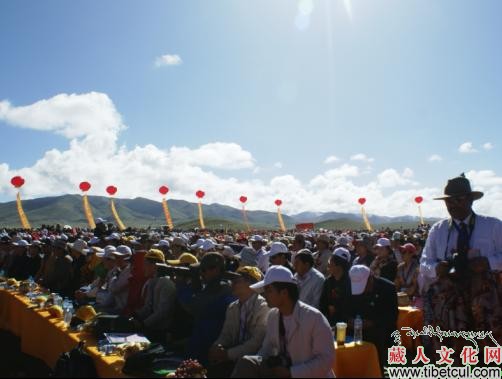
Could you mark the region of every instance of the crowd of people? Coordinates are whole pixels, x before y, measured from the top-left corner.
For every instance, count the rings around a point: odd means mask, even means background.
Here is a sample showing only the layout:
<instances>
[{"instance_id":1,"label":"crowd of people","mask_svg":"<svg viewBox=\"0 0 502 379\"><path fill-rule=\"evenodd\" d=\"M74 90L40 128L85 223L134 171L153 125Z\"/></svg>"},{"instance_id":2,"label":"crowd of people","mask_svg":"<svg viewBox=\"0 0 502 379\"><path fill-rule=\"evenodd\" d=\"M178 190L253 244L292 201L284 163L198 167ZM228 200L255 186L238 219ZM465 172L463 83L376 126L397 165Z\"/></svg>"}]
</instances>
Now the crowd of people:
<instances>
[{"instance_id":1,"label":"crowd of people","mask_svg":"<svg viewBox=\"0 0 502 379\"><path fill-rule=\"evenodd\" d=\"M331 377L334 356L333 329L338 322L347 323L349 339L357 316L363 320L363 338L377 347L382 368L387 358L387 349L393 345L392 334L397 328L398 306L411 304L424 309L427 324L438 326L445 330L500 330L501 297L499 272L502 268L502 223L498 220L475 215L471 205L480 195L466 187L467 178L453 178L457 186L445 188L445 201L452 218L430 227L423 225L411 230L274 232L264 231L252 233L198 230L188 232L161 230L130 230L119 232L114 225L98 218L95 230L76 229L69 226L45 227L32 231L4 230L0 235L0 270L4 276L24 280L31 278L42 286L71 299L80 305L90 304L99 312L124 316L151 340L179 349L189 358L196 359L208 368L210 377ZM464 221L471 226L466 242ZM434 350L434 341L424 341L425 345Z\"/></svg>"}]
</instances>

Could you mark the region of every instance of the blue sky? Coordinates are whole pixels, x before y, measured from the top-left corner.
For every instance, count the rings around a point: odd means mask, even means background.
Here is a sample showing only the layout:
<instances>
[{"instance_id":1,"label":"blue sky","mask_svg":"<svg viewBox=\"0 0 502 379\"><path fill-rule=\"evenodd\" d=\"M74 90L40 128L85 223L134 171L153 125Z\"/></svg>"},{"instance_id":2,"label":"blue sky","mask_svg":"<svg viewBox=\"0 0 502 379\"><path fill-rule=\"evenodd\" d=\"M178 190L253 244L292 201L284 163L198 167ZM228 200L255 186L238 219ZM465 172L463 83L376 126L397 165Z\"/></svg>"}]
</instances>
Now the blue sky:
<instances>
[{"instance_id":1,"label":"blue sky","mask_svg":"<svg viewBox=\"0 0 502 379\"><path fill-rule=\"evenodd\" d=\"M398 186L380 186L379 196L390 197L397 192L416 188L415 192L440 191L446 179L466 170L479 180L479 186L498 195L500 182L502 105L502 51L499 44L502 33L502 1L429 0L225 1L151 1L147 2L111 1L4 1L0 2L0 34L2 38L2 58L0 62L0 101L8 101L11 107L27 106L60 94L103 93L109 98L127 128L118 134L117 149L152 144L164 152L175 146L195 150L209 142L234 143L252 155L253 163L228 172L222 164L200 169L224 180L236 179L246 189L254 180L269 188L273 179L293 176L309 196L320 196L311 206L319 211L328 199L307 186L315 177L337 167L359 166L359 172L348 179L363 194L377 189L371 186L381 172L392 169L405 178ZM28 177L36 162L49 150L67 151L71 138L46 130L41 131L0 113L0 128L5 142L0 150L0 162L8 165L5 176L23 170ZM156 67L155 60L162 55L180 56L181 64ZM282 197L291 197L292 211L299 210L301 201L287 192L283 183ZM12 199L12 191L3 182L0 186L0 201ZM45 190L32 185L26 196L46 195ZM461 153L458 148L469 141L477 152ZM372 162L350 160L355 154L365 154ZM62 188L71 188L69 176L60 178ZM351 210L346 199L332 206ZM192 189L176 188L183 199ZM340 159L328 165L323 162L331 155ZM211 200L232 203L229 199L215 195ZM440 155L443 161L429 162L430 156ZM91 176L107 174L95 167ZM195 185L212 187L203 179ZM126 195L150 195L132 191ZM494 148L482 148L488 141Z\"/></svg>"}]
</instances>

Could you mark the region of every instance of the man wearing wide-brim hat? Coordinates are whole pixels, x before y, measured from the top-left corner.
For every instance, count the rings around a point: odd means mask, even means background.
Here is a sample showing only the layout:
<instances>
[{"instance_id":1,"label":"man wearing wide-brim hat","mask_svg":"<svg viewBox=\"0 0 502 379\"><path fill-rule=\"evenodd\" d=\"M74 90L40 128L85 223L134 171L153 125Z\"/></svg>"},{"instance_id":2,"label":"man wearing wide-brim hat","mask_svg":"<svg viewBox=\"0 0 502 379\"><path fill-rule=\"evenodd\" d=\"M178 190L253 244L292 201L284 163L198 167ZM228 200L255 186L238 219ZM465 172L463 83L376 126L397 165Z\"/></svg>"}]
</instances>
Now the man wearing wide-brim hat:
<instances>
[{"instance_id":1,"label":"man wearing wide-brim hat","mask_svg":"<svg viewBox=\"0 0 502 379\"><path fill-rule=\"evenodd\" d=\"M451 218L440 221L432 227L421 258L419 281L424 292L437 278L436 269L447 265L457 279L465 278L474 273L502 271L502 221L496 218L481 216L474 213L473 208L473 202L484 197L482 192L472 190L469 180L463 174L458 177L449 180L444 191L444 195L436 199L445 201L446 206Z\"/></svg>"}]
</instances>

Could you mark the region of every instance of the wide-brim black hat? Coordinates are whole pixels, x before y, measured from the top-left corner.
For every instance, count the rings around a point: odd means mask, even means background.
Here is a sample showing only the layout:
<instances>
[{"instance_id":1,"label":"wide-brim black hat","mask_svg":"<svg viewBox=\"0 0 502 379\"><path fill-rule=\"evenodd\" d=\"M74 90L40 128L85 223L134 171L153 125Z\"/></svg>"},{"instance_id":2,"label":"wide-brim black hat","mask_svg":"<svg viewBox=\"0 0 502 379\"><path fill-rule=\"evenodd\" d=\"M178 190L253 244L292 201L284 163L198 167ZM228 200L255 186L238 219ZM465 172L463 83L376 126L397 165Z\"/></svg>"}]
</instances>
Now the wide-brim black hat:
<instances>
[{"instance_id":1,"label":"wide-brim black hat","mask_svg":"<svg viewBox=\"0 0 502 379\"><path fill-rule=\"evenodd\" d=\"M470 182L463 173L460 176L449 180L445 188L444 192L444 196L433 199L436 200L445 200L451 198L468 195L472 196L473 200L477 200L481 199L484 195L484 193L479 191L472 191Z\"/></svg>"}]
</instances>

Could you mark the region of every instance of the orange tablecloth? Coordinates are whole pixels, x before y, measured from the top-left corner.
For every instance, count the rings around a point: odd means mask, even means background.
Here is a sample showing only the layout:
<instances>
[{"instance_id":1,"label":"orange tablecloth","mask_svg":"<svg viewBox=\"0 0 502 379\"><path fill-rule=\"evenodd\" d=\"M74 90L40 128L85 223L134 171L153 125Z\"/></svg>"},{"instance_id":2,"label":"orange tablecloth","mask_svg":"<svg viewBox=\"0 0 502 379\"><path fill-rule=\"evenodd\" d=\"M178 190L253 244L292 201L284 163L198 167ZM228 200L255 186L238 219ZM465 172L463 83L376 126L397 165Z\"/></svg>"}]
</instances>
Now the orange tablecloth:
<instances>
[{"instance_id":1,"label":"orange tablecloth","mask_svg":"<svg viewBox=\"0 0 502 379\"><path fill-rule=\"evenodd\" d=\"M419 346L421 346L421 342L420 339L414 339L401 330L402 327L409 327L417 331L421 331L423 329L424 319L423 311L420 309L409 307L399 307L399 312L397 325L400 332L401 336L402 345L409 349L415 349Z\"/></svg>"},{"instance_id":2,"label":"orange tablecloth","mask_svg":"<svg viewBox=\"0 0 502 379\"><path fill-rule=\"evenodd\" d=\"M27 354L43 360L52 369L61 354L76 347L79 341L86 341L87 351L93 359L99 377L110 377L114 378L125 377L122 373L123 360L116 356L103 356L98 351L95 338L91 335L83 333L72 333L68 331L61 319L49 319L49 312L30 309L31 304L28 299L21 295L0 290L0 328L10 331L20 337L22 351Z\"/></svg>"},{"instance_id":3,"label":"orange tablecloth","mask_svg":"<svg viewBox=\"0 0 502 379\"><path fill-rule=\"evenodd\" d=\"M361 344L349 343L339 347L335 342L335 358L333 368L336 377L353 378L381 378L382 376L379 364L378 352L375 346L372 343L364 342Z\"/></svg>"}]
</instances>

